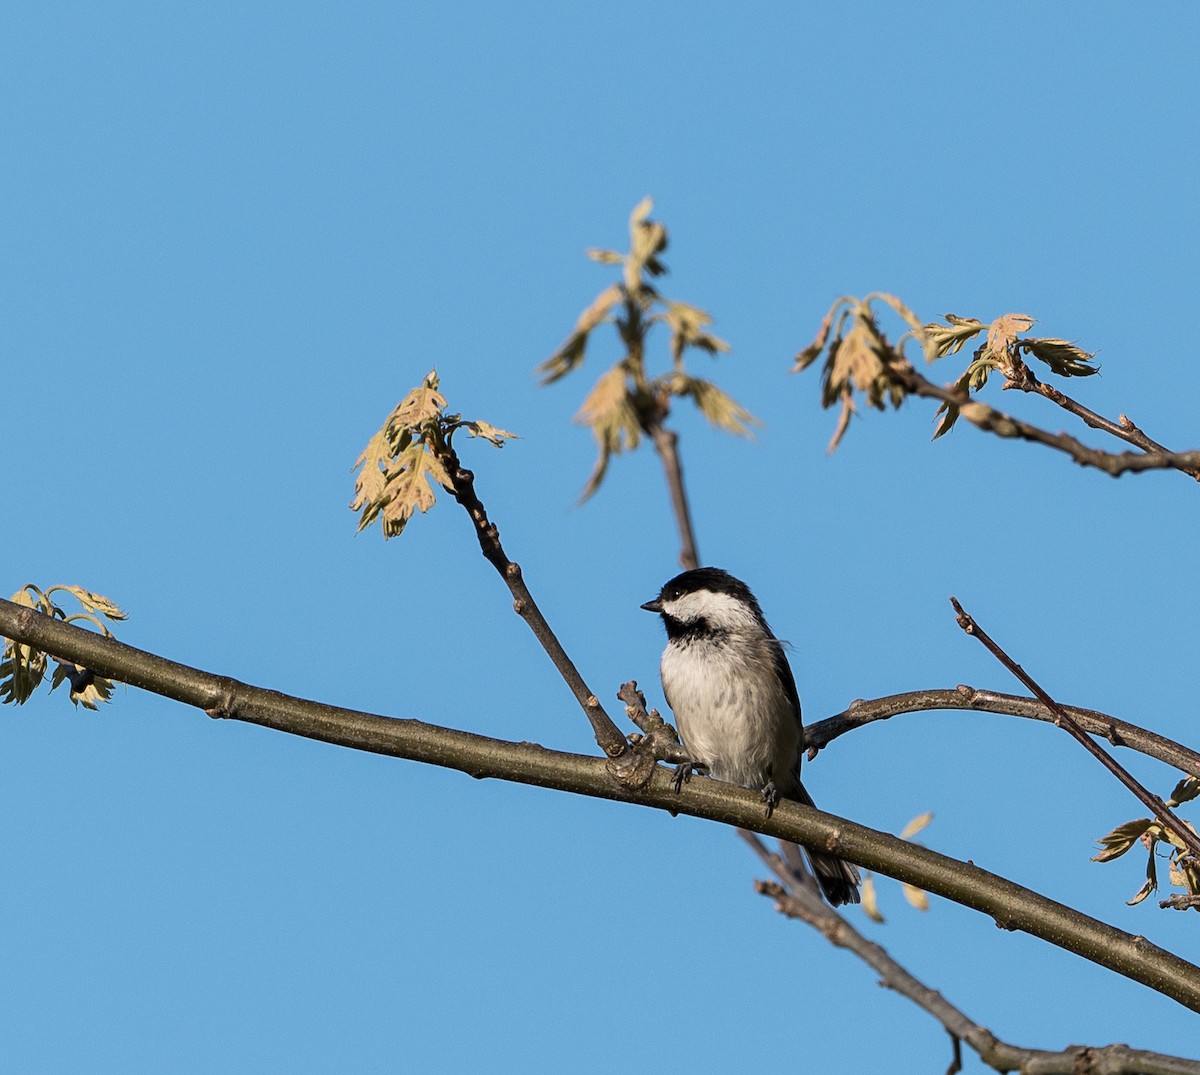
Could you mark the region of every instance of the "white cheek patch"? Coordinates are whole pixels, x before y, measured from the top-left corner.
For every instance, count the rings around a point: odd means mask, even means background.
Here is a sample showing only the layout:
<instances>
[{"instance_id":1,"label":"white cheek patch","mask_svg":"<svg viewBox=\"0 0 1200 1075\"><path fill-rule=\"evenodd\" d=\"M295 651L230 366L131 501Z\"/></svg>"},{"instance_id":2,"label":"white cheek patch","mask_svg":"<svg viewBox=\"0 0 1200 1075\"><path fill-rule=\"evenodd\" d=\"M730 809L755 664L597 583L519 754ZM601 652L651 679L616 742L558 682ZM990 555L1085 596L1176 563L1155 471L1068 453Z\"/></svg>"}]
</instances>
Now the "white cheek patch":
<instances>
[{"instance_id":1,"label":"white cheek patch","mask_svg":"<svg viewBox=\"0 0 1200 1075\"><path fill-rule=\"evenodd\" d=\"M698 591L670 600L663 600L663 612L677 621L687 624L703 619L714 629L735 630L755 626L756 620L747 605L732 595L707 591Z\"/></svg>"}]
</instances>

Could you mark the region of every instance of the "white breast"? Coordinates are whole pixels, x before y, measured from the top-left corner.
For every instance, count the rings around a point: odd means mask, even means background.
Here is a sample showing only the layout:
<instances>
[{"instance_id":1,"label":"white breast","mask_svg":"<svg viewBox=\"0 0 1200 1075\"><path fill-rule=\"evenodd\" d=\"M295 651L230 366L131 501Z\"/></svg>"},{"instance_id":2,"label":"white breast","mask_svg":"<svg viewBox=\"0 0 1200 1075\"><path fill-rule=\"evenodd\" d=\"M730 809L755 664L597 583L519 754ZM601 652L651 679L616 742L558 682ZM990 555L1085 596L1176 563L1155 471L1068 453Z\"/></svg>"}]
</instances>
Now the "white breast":
<instances>
[{"instance_id":1,"label":"white breast","mask_svg":"<svg viewBox=\"0 0 1200 1075\"><path fill-rule=\"evenodd\" d=\"M694 760L707 766L715 778L759 789L771 778L785 797L797 790L801 734L800 721L780 684L766 641L751 643L737 636L719 643L695 641L669 644L660 663L662 677L683 743Z\"/></svg>"}]
</instances>

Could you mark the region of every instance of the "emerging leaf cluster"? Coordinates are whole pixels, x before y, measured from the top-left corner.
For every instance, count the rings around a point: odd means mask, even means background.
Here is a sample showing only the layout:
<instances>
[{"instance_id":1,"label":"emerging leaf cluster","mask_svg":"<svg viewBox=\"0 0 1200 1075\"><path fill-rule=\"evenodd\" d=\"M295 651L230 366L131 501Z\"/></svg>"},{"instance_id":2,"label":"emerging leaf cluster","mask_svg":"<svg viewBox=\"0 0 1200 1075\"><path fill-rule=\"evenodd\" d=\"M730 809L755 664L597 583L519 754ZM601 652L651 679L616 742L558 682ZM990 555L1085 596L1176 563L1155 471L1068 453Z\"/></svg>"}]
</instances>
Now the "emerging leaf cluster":
<instances>
[{"instance_id":1,"label":"emerging leaf cluster","mask_svg":"<svg viewBox=\"0 0 1200 1075\"><path fill-rule=\"evenodd\" d=\"M668 272L660 257L669 243L664 225L650 219L652 200L646 197L630 216L630 250L624 254L612 250L588 249L588 256L601 264L622 266L621 280L606 287L583 312L561 348L538 368L544 383L555 382L582 365L591 335L602 324L615 324L624 356L597 380L574 419L591 429L599 447L598 460L580 498L586 501L600 486L612 456L637 447L643 435L652 435L668 414L671 398L689 398L715 428L747 437L758 420L713 382L689 374L684 365L684 353L691 347L713 355L730 350L728 344L708 331L713 319L703 309L664 297L649 281ZM648 375L645 352L648 335L656 324L667 326L673 369L654 378Z\"/></svg>"},{"instance_id":2,"label":"emerging leaf cluster","mask_svg":"<svg viewBox=\"0 0 1200 1075\"><path fill-rule=\"evenodd\" d=\"M825 409L839 402L842 411L828 448L831 452L838 446L857 410L854 394L860 393L870 406L883 411L887 402L897 409L905 398L905 390L888 371L893 363L907 363L901 350L907 336L920 337L924 330L913 312L894 295L874 293L861 300L846 296L839 298L828 311L813 342L796 356L792 372L798 372L808 367L825 351L826 357L822 375L822 405ZM894 347L882 331L871 303L877 300L889 306L910 326L910 332Z\"/></svg>"},{"instance_id":3,"label":"emerging leaf cluster","mask_svg":"<svg viewBox=\"0 0 1200 1075\"><path fill-rule=\"evenodd\" d=\"M112 637L112 633L102 619L121 621L127 616L116 604L105 597L80 587L60 584L43 590L32 584L28 584L9 598L15 603L68 623L91 622L105 637ZM43 681L48 665L48 655L28 645L6 639L0 662L0 703L24 704ZM93 710L111 698L114 683L80 666L55 659L57 666L51 676L51 692L65 681L70 682L70 698L73 703ZM52 598L56 592L67 593L76 599L83 611L68 615Z\"/></svg>"},{"instance_id":4,"label":"emerging leaf cluster","mask_svg":"<svg viewBox=\"0 0 1200 1075\"><path fill-rule=\"evenodd\" d=\"M1029 314L1009 313L986 325L976 319L944 314L946 324L930 323L923 326L926 356L929 361L959 352L968 341L986 330L986 338L974 352L972 361L955 383L955 388L962 393L978 392L986 383L990 372L996 370L1011 384L1024 383L1031 375L1022 358L1030 354L1048 366L1053 373L1063 377L1091 376L1099 372L1099 366L1091 363L1095 356L1064 339L1023 336L1037 323ZM936 413L942 417L933 439L949 431L961 412L961 408L944 403Z\"/></svg>"},{"instance_id":5,"label":"emerging leaf cluster","mask_svg":"<svg viewBox=\"0 0 1200 1075\"><path fill-rule=\"evenodd\" d=\"M472 437L480 437L499 447L516 435L480 420L463 420L459 414L446 414L447 401L440 391L437 371L433 370L391 412L381 429L373 435L356 462L355 497L349 508L360 513L358 532L380 519L385 540L400 534L415 511L427 512L435 502L434 482L449 490L453 488L447 465L452 456L451 438L458 429L466 429Z\"/></svg>"},{"instance_id":6,"label":"emerging leaf cluster","mask_svg":"<svg viewBox=\"0 0 1200 1075\"><path fill-rule=\"evenodd\" d=\"M1168 877L1171 885L1181 888L1187 896L1200 898L1200 862L1187 851L1178 835L1170 831L1155 818L1139 818L1120 825L1099 840L1101 850L1092 861L1107 862L1122 856L1136 844L1140 844L1148 853L1145 883L1128 903L1132 906L1143 901L1158 888L1156 846L1161 843L1170 848L1168 856ZM1189 775L1177 784L1166 804L1171 808L1200 797L1200 779ZM1194 833L1195 827L1184 821ZM1163 906L1172 904L1168 899Z\"/></svg>"},{"instance_id":7,"label":"emerging leaf cluster","mask_svg":"<svg viewBox=\"0 0 1200 1075\"><path fill-rule=\"evenodd\" d=\"M1092 363L1094 355L1063 339L1025 336L1036 320L1027 314L1009 313L989 323L948 313L944 323L921 323L911 309L893 295L875 292L860 300L849 296L840 297L828 311L813 342L796 355L793 373L805 369L825 352L822 387L822 405L827 408L838 402L842 409L829 450L836 448L856 411L856 393L874 408L882 410L887 402L899 408L907 393L898 371L911 368L904 352L907 341L914 340L921 346L927 363L960 352L968 341L983 333L987 334L954 387L965 395L981 390L993 370L999 372L1009 384L1024 386L1034 380L1022 357L1032 355L1061 377L1089 376L1100 368ZM893 345L883 331L873 305L876 301L892 309L909 328ZM962 411L962 406L943 403L936 414L940 419L934 440L949 431Z\"/></svg>"}]
</instances>

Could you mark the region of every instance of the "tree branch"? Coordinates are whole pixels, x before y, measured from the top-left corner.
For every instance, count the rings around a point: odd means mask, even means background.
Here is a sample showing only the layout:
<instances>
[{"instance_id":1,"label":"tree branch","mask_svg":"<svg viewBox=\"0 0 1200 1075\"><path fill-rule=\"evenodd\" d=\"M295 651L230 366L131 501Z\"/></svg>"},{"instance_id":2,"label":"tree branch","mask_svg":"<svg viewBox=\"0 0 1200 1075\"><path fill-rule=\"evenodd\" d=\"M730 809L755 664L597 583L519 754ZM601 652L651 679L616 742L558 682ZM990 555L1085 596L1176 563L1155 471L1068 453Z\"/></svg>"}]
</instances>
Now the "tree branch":
<instances>
[{"instance_id":1,"label":"tree branch","mask_svg":"<svg viewBox=\"0 0 1200 1075\"><path fill-rule=\"evenodd\" d=\"M1055 723L1055 718L1040 700L978 689L960 684L956 689L932 689L902 693L870 700L856 699L845 711L805 727L805 741L810 758L838 737L858 727L905 713L942 710L972 710L1020 717ZM1187 774L1200 777L1200 753L1156 733L1098 711L1071 706L1063 706L1067 713L1087 732L1103 737L1115 746L1127 747L1172 766Z\"/></svg>"},{"instance_id":2,"label":"tree branch","mask_svg":"<svg viewBox=\"0 0 1200 1075\"><path fill-rule=\"evenodd\" d=\"M955 597L950 597L959 625L968 635L976 637L992 655L1037 696L1052 714L1056 725L1063 727L1127 787L1160 821L1166 828L1176 835L1189 853L1200 859L1200 837L1177 817L1165 804L1161 798L1150 791L1093 740L1048 693L1027 674L964 610Z\"/></svg>"},{"instance_id":3,"label":"tree branch","mask_svg":"<svg viewBox=\"0 0 1200 1075\"><path fill-rule=\"evenodd\" d=\"M482 553L502 577L514 597L513 608L527 623L583 709L592 727L597 744L606 755L615 761L633 764L632 751L626 738L607 714L598 698L592 693L548 624L525 584L520 566L508 558L500 542L498 528L489 519L485 508L475 491L473 473L463 467L452 446L448 444L445 453L446 468L452 483L451 493L471 518Z\"/></svg>"},{"instance_id":4,"label":"tree branch","mask_svg":"<svg viewBox=\"0 0 1200 1075\"><path fill-rule=\"evenodd\" d=\"M684 570L699 568L700 564L678 449L678 435L664 426L660 420L656 420L647 428L656 450L661 458L679 531L681 545L679 561Z\"/></svg>"},{"instance_id":5,"label":"tree branch","mask_svg":"<svg viewBox=\"0 0 1200 1075\"><path fill-rule=\"evenodd\" d=\"M1001 370L1005 380L1004 389L1014 389L1039 395L1074 415L1091 428L1105 432L1148 453L1173 454L1166 447L1150 438L1124 414L1115 422L1098 414L1053 386L1041 381L1025 363L1015 356L1011 356L1009 364ZM1200 468L1178 465L1176 468L1200 481Z\"/></svg>"},{"instance_id":6,"label":"tree branch","mask_svg":"<svg viewBox=\"0 0 1200 1075\"><path fill-rule=\"evenodd\" d=\"M512 743L416 721L377 716L298 699L185 666L61 622L5 600L0 600L0 635L87 668L98 674L203 709L213 716L231 718L333 744L452 768L479 778L492 777L700 817L823 850L987 914L1003 928L1025 931L1147 986L1200 1013L1200 968L1149 942L1101 922L982 869L886 834L790 801L781 801L770 818L765 817L758 792L709 779L694 780L677 794L670 769L650 764L640 785L621 778L613 761L548 750L530 743Z\"/></svg>"},{"instance_id":7,"label":"tree branch","mask_svg":"<svg viewBox=\"0 0 1200 1075\"><path fill-rule=\"evenodd\" d=\"M832 944L852 952L880 975L880 983L907 998L938 1020L955 1042L966 1042L987 1065L1000 1072L1019 1071L1026 1075L1077 1075L1082 1071L1097 1075L1200 1075L1200 1062L1138 1050L1119 1044L1099 1048L1074 1045L1061 1052L1023 1048L1002 1041L900 965L884 948L865 937L843 916L823 901L781 855L771 852L757 836L743 830L739 832L762 861L779 878L779 882L757 881L756 891L775 900L776 909L817 929ZM956 1047L952 1072L961 1070L961 1058Z\"/></svg>"},{"instance_id":8,"label":"tree branch","mask_svg":"<svg viewBox=\"0 0 1200 1075\"><path fill-rule=\"evenodd\" d=\"M1200 470L1200 451L1178 452L1161 451L1112 453L1089 447L1067 433L1053 434L1004 413L964 393L933 383L920 374L907 359L897 353L892 360L883 362L883 368L890 379L910 393L922 397L935 399L959 409L963 417L980 429L1002 436L1022 439L1049 447L1066 454L1080 465L1095 468L1116 477L1128 472L1137 472L1155 469L1175 469L1191 475Z\"/></svg>"}]
</instances>

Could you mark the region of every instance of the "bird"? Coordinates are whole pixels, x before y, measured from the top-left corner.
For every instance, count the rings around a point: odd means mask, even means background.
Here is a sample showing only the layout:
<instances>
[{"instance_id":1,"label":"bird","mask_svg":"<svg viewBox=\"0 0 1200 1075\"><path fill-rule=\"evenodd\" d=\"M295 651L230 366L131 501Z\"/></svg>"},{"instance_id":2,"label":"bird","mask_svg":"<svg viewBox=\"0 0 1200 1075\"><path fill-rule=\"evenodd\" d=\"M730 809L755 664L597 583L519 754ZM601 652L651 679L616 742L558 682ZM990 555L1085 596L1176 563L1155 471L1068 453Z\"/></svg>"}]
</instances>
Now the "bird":
<instances>
[{"instance_id":1,"label":"bird","mask_svg":"<svg viewBox=\"0 0 1200 1075\"><path fill-rule=\"evenodd\" d=\"M745 583L720 568L703 567L685 571L666 582L657 596L639 607L660 615L668 636L660 667L663 692L677 722L677 730L692 764L679 767L677 782L688 777L693 768L705 771L712 777L761 791L769 817L780 797L816 806L799 778L804 748L800 700L783 644L770 629L756 597ZM825 852L805 849L822 893L832 906L859 902L860 873L853 865Z\"/></svg>"}]
</instances>

